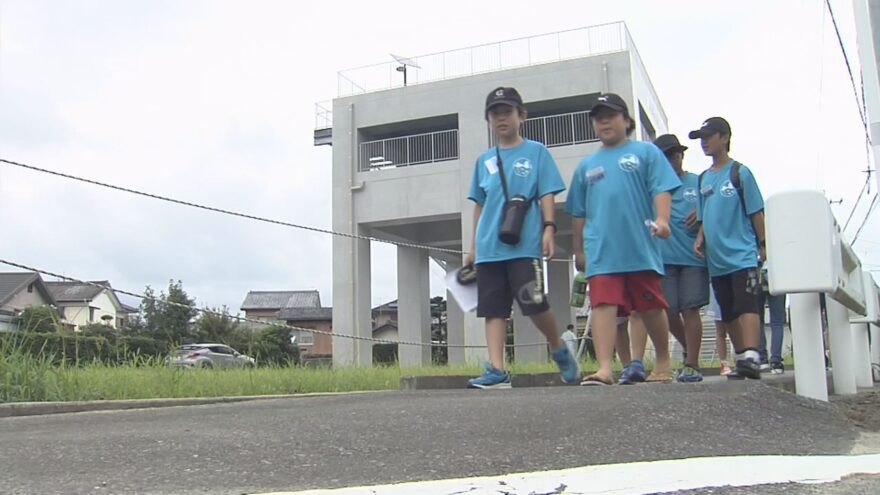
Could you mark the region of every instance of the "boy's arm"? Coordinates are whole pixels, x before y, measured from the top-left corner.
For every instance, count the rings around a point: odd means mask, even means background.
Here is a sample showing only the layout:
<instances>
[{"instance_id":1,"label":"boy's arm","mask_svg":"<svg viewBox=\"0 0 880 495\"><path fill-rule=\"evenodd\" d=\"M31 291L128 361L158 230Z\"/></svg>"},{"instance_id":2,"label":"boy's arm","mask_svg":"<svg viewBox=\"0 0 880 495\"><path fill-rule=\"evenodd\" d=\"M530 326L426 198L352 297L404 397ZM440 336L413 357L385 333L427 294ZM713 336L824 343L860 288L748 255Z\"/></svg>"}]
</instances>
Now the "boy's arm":
<instances>
[{"instance_id":1,"label":"boy's arm","mask_svg":"<svg viewBox=\"0 0 880 495\"><path fill-rule=\"evenodd\" d=\"M751 221L757 237L759 257L760 261L766 261L766 247L765 224L765 219L763 210L751 215Z\"/></svg>"},{"instance_id":2,"label":"boy's arm","mask_svg":"<svg viewBox=\"0 0 880 495\"><path fill-rule=\"evenodd\" d=\"M586 221L586 217L580 217L572 216L572 247L575 257L575 265L577 270L583 272L587 271L586 270L583 237L583 231Z\"/></svg>"},{"instance_id":3,"label":"boy's arm","mask_svg":"<svg viewBox=\"0 0 880 495\"><path fill-rule=\"evenodd\" d=\"M656 214L656 218L652 227L652 234L662 239L668 238L670 234L669 222L671 206L671 194L668 192L662 192L654 196L653 201Z\"/></svg>"},{"instance_id":4,"label":"boy's arm","mask_svg":"<svg viewBox=\"0 0 880 495\"><path fill-rule=\"evenodd\" d=\"M472 235L470 249L465 255L463 262L463 266L467 266L473 264L476 255L475 248L476 233L477 225L481 215L482 207L479 203L474 203L472 227Z\"/></svg>"},{"instance_id":5,"label":"boy's arm","mask_svg":"<svg viewBox=\"0 0 880 495\"><path fill-rule=\"evenodd\" d=\"M555 211L555 203L553 194L546 194L540 198L540 202L543 220L542 227L542 245L544 258L552 259L555 253L555 247L554 236L557 228L554 221Z\"/></svg>"}]
</instances>

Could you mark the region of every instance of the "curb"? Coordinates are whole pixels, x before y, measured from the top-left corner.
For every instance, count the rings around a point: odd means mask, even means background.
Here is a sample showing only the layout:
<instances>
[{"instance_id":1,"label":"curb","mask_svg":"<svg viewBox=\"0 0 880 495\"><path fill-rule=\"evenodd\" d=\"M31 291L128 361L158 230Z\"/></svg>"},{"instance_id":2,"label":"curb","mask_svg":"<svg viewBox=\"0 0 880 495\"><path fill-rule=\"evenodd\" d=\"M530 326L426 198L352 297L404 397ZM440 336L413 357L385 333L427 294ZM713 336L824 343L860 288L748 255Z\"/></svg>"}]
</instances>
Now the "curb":
<instances>
[{"instance_id":1,"label":"curb","mask_svg":"<svg viewBox=\"0 0 880 495\"><path fill-rule=\"evenodd\" d=\"M133 399L127 400L77 401L65 402L20 402L0 404L0 418L58 414L84 412L109 411L203 405L244 402L261 400L302 398L328 396L382 392L383 391L357 391L353 392L338 392L274 395L238 396L194 398Z\"/></svg>"}]
</instances>

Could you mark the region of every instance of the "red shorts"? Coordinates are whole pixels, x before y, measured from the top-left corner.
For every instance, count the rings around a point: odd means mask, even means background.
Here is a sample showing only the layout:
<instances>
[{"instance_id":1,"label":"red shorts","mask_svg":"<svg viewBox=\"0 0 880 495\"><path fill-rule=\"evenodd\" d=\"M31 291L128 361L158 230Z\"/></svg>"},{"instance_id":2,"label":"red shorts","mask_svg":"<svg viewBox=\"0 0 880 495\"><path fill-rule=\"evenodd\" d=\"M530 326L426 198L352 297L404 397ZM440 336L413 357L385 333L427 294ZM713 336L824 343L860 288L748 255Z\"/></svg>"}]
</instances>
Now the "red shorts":
<instances>
[{"instance_id":1,"label":"red shorts","mask_svg":"<svg viewBox=\"0 0 880 495\"><path fill-rule=\"evenodd\" d=\"M660 275L653 271L644 271L627 273L597 275L589 278L590 301L593 308L603 305L617 305L619 316L627 316L632 312L642 312L659 309L668 309L668 305L663 295Z\"/></svg>"}]
</instances>

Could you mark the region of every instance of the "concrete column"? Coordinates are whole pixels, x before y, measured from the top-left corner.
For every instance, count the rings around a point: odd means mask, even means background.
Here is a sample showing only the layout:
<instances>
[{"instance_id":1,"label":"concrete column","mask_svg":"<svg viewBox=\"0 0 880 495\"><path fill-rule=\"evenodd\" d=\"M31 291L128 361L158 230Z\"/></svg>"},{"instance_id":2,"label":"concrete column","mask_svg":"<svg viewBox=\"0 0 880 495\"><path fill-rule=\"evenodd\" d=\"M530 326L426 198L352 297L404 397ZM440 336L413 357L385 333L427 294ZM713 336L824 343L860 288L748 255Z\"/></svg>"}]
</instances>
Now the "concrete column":
<instances>
[{"instance_id":1,"label":"concrete column","mask_svg":"<svg viewBox=\"0 0 880 495\"><path fill-rule=\"evenodd\" d=\"M453 296L447 291L446 300L447 298L447 343L449 344L448 353L448 360L449 364L462 364L466 362L465 349L460 347L453 347L454 345L465 345L465 314L454 300ZM446 265L447 273L455 273L461 266L461 259L450 256L446 261Z\"/></svg>"},{"instance_id":2,"label":"concrete column","mask_svg":"<svg viewBox=\"0 0 880 495\"><path fill-rule=\"evenodd\" d=\"M875 366L879 367L873 371L874 375L876 381L880 382L880 328L876 325L870 324L871 340L871 356L872 370Z\"/></svg>"},{"instance_id":3,"label":"concrete column","mask_svg":"<svg viewBox=\"0 0 880 495\"><path fill-rule=\"evenodd\" d=\"M868 388L873 386L869 340L870 324L864 323L851 324L851 332L853 340L853 350L855 358L854 362L856 382L857 387Z\"/></svg>"},{"instance_id":4,"label":"concrete column","mask_svg":"<svg viewBox=\"0 0 880 495\"><path fill-rule=\"evenodd\" d=\"M518 344L527 344L531 343L544 342L546 339L534 325L531 321L529 317L523 316L515 302L515 306L514 311L512 316L514 329L514 344L513 355L516 363L546 362L548 355L546 345L521 346ZM510 349L508 349L508 356L510 356Z\"/></svg>"},{"instance_id":5,"label":"concrete column","mask_svg":"<svg viewBox=\"0 0 880 495\"><path fill-rule=\"evenodd\" d=\"M371 337L372 331L370 298L371 294L371 279L370 246L369 241L334 237L333 242L334 265L333 274L333 333L352 336ZM335 335L332 340L334 366L349 366L353 365L370 366L372 362L372 349L370 341L358 340Z\"/></svg>"},{"instance_id":6,"label":"concrete column","mask_svg":"<svg viewBox=\"0 0 880 495\"><path fill-rule=\"evenodd\" d=\"M485 327L485 320L477 317L475 311L463 314L463 333L464 345L481 347L471 347L464 349L464 360L470 364L479 364L488 360L488 349L486 348ZM462 244L464 252L470 250L474 231L473 216L473 206L468 202L461 215L462 235ZM483 146L482 138L478 138L476 132L465 133L463 128L460 133L462 149L465 149L465 140L470 141L474 149L478 149ZM461 174L463 192L468 190L473 169L469 167Z\"/></svg>"},{"instance_id":7,"label":"concrete column","mask_svg":"<svg viewBox=\"0 0 880 495\"><path fill-rule=\"evenodd\" d=\"M855 358L853 350L854 347L847 308L830 297L826 297L826 304L829 327L834 393L838 395L850 395L857 393L855 370Z\"/></svg>"},{"instance_id":8,"label":"concrete column","mask_svg":"<svg viewBox=\"0 0 880 495\"><path fill-rule=\"evenodd\" d=\"M826 380L824 347L820 317L819 295L814 293L789 294L790 304L790 319L793 353L795 360L795 373L796 394L823 401L828 401L828 393Z\"/></svg>"},{"instance_id":9,"label":"concrete column","mask_svg":"<svg viewBox=\"0 0 880 495\"><path fill-rule=\"evenodd\" d=\"M401 341L431 343L431 330L428 252L423 249L404 247L397 247L398 273L398 331ZM399 344L398 349L399 362L401 366L423 366L431 363L431 347Z\"/></svg>"},{"instance_id":10,"label":"concrete column","mask_svg":"<svg viewBox=\"0 0 880 495\"><path fill-rule=\"evenodd\" d=\"M574 324L576 320L576 310L570 306L570 298L571 286L573 278L573 263L569 262L555 261L547 263L548 283L548 300L557 324L557 329L561 335L569 324ZM564 256L566 253L560 253ZM558 253L557 258L561 256Z\"/></svg>"}]
</instances>

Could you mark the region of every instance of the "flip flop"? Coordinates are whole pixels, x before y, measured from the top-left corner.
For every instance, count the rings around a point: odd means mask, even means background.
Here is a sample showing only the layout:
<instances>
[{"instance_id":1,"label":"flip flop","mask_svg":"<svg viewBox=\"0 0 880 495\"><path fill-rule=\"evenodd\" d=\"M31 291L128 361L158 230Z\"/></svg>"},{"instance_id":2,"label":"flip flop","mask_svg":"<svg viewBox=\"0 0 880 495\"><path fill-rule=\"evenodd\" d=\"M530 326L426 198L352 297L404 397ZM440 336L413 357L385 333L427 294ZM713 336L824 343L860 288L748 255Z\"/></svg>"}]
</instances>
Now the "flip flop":
<instances>
[{"instance_id":1,"label":"flip flop","mask_svg":"<svg viewBox=\"0 0 880 495\"><path fill-rule=\"evenodd\" d=\"M580 382L580 386L601 386L612 385L613 381L605 379L597 375L593 374L586 377Z\"/></svg>"},{"instance_id":2,"label":"flip flop","mask_svg":"<svg viewBox=\"0 0 880 495\"><path fill-rule=\"evenodd\" d=\"M661 372L652 371L646 379L645 381L648 383L659 383L672 382L673 379L671 371Z\"/></svg>"}]
</instances>

